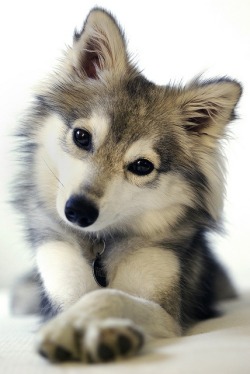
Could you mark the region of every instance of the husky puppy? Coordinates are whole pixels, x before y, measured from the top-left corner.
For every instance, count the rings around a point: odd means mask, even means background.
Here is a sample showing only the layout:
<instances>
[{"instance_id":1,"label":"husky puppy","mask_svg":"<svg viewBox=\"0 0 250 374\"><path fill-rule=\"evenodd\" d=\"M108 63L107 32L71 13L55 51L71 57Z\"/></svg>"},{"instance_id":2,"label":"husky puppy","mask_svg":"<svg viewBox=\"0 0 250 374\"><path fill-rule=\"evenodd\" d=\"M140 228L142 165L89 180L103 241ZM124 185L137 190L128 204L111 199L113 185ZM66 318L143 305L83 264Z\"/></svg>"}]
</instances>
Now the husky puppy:
<instances>
[{"instance_id":1,"label":"husky puppy","mask_svg":"<svg viewBox=\"0 0 250 374\"><path fill-rule=\"evenodd\" d=\"M211 254L206 237L208 231L218 228L223 202L224 170L220 144L229 122L235 118L235 107L241 95L241 84L227 78L207 81L195 80L186 87L158 86L147 80L137 69L128 56L124 35L116 21L109 13L99 8L94 8L89 14L81 32L75 32L73 46L68 49L56 70L38 90L31 109L20 126L19 133L22 164L15 193L16 204L25 217L25 227L30 244L34 248L37 267L43 291L41 313L53 318L43 326L39 334L37 346L40 354L52 361L79 360L86 362L99 362L115 360L136 354L149 338L178 337L192 322L215 316L214 304L217 299L230 291L230 284L223 270Z\"/></svg>"}]
</instances>

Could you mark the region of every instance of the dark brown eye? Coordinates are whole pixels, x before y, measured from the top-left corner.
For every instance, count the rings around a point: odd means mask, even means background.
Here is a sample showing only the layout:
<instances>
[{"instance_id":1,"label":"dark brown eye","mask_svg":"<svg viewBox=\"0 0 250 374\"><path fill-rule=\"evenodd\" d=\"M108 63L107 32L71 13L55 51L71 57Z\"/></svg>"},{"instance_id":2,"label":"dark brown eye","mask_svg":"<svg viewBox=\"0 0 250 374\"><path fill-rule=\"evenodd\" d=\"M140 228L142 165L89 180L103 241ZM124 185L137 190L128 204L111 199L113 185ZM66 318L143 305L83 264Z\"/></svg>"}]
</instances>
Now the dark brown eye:
<instances>
[{"instance_id":1,"label":"dark brown eye","mask_svg":"<svg viewBox=\"0 0 250 374\"><path fill-rule=\"evenodd\" d=\"M144 176L150 174L154 169L154 167L153 163L146 159L139 159L128 165L128 170L134 174L138 175L139 176Z\"/></svg>"},{"instance_id":2,"label":"dark brown eye","mask_svg":"<svg viewBox=\"0 0 250 374\"><path fill-rule=\"evenodd\" d=\"M73 132L73 139L74 141L77 146L86 150L90 150L92 146L92 138L91 134L87 131L83 129L76 128Z\"/></svg>"}]
</instances>

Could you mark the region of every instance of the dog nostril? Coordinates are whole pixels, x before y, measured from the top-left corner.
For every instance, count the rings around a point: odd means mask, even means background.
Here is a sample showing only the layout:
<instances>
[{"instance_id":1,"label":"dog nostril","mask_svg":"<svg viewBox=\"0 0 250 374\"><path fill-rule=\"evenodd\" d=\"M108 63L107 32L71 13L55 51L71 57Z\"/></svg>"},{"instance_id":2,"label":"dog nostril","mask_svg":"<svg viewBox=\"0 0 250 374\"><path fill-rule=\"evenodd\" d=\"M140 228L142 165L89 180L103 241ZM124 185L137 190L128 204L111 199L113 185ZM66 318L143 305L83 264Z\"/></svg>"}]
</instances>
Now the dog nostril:
<instances>
[{"instance_id":1,"label":"dog nostril","mask_svg":"<svg viewBox=\"0 0 250 374\"><path fill-rule=\"evenodd\" d=\"M75 222L77 218L76 212L72 209L67 207L65 209L65 214L67 219L71 222Z\"/></svg>"},{"instance_id":2,"label":"dog nostril","mask_svg":"<svg viewBox=\"0 0 250 374\"><path fill-rule=\"evenodd\" d=\"M82 196L78 196L76 195L71 197L70 197L65 206L65 215L68 221L77 225L81 227L86 227L92 225L96 220L99 214L98 210L94 203Z\"/></svg>"}]
</instances>

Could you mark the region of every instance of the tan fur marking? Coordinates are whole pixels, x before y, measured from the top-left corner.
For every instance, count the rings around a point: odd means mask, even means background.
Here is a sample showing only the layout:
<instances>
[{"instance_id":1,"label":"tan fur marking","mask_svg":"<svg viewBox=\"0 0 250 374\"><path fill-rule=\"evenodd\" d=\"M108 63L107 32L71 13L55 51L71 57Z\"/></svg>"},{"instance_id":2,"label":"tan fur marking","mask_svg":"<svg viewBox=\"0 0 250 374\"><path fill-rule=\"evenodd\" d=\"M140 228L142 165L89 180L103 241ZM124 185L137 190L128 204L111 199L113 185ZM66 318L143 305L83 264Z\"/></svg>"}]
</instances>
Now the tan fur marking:
<instances>
[{"instance_id":1,"label":"tan fur marking","mask_svg":"<svg viewBox=\"0 0 250 374\"><path fill-rule=\"evenodd\" d=\"M135 252L130 252L120 263L117 268L113 279L111 280L110 287L119 289L133 295L162 304L164 300L173 290L173 285L178 285L180 270L180 266L179 261L174 253L166 249L156 248L153 247L140 249Z\"/></svg>"}]
</instances>

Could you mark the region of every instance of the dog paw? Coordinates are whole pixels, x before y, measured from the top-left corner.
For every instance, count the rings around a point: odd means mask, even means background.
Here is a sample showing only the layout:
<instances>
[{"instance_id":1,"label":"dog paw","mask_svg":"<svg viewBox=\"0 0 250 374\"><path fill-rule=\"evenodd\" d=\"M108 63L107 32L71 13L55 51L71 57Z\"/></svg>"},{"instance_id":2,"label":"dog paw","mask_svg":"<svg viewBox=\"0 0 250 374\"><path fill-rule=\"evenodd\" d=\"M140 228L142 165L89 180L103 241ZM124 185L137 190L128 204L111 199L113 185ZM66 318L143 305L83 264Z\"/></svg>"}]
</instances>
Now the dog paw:
<instances>
[{"instance_id":1,"label":"dog paw","mask_svg":"<svg viewBox=\"0 0 250 374\"><path fill-rule=\"evenodd\" d=\"M93 363L115 361L124 358L133 356L140 350L143 345L144 339L144 335L132 321L121 319L112 319L85 321L82 319L70 321L65 321L61 318L56 319L49 322L39 333L37 348L40 354L51 361L60 362L74 360L80 360L87 363Z\"/></svg>"}]
</instances>

